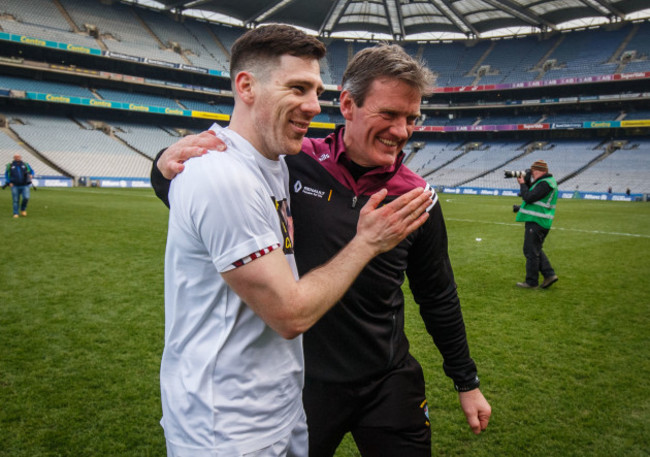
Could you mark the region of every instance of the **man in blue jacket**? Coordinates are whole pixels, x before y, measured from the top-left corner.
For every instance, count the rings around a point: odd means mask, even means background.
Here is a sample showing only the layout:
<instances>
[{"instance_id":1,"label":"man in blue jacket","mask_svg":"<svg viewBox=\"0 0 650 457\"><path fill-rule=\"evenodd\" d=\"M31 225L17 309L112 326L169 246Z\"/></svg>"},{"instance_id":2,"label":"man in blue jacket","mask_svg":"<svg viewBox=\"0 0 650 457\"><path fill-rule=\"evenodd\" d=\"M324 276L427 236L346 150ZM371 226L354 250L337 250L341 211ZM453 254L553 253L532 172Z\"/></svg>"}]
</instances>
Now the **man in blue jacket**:
<instances>
[{"instance_id":1,"label":"man in blue jacket","mask_svg":"<svg viewBox=\"0 0 650 457\"><path fill-rule=\"evenodd\" d=\"M11 186L13 206L13 217L18 218L20 209L20 215L27 216L26 208L30 197L30 188L34 171L28 163L23 162L20 154L15 154L11 163L7 164L5 172L5 183Z\"/></svg>"}]
</instances>

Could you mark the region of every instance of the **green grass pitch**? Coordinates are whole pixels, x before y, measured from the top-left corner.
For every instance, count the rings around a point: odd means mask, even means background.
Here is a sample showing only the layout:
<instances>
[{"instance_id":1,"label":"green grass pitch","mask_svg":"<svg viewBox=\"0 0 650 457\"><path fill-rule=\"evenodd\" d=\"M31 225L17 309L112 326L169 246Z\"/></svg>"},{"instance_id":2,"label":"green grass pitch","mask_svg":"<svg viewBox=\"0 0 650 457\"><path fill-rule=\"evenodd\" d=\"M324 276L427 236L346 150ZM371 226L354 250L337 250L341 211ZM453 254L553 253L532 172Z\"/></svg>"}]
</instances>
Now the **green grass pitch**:
<instances>
[{"instance_id":1,"label":"green grass pitch","mask_svg":"<svg viewBox=\"0 0 650 457\"><path fill-rule=\"evenodd\" d=\"M494 409L488 432L476 437L468 429L450 380L443 375L440 357L420 321L417 308L407 291L407 325L413 353L424 366L432 427L434 456L507 456L649 456L650 385L650 203L559 200L556 221L544 247L560 278L549 290L519 290L514 284L524 279L523 225L514 222L511 198L440 195L440 199L447 222L450 249L472 353L478 365L484 394ZM168 210L147 190L77 189L41 189L32 192L28 218L11 219L10 191L1 192L0 235L0 456L166 456L160 417L158 370L163 344L163 264ZM338 457L359 456L349 435L336 453Z\"/></svg>"}]
</instances>

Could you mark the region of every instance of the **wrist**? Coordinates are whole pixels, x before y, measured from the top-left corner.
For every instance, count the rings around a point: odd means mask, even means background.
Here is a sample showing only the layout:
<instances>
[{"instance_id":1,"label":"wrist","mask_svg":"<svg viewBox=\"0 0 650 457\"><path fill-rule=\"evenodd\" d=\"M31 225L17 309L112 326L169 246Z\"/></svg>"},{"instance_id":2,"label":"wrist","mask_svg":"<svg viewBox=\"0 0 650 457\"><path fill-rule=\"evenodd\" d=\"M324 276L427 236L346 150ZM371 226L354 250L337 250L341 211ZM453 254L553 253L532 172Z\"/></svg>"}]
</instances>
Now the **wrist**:
<instances>
[{"instance_id":1,"label":"wrist","mask_svg":"<svg viewBox=\"0 0 650 457\"><path fill-rule=\"evenodd\" d=\"M371 239L364 238L362 234L357 233L347 245L351 253L354 253L354 256L364 263L364 265L382 252L375 242L374 244Z\"/></svg>"},{"instance_id":2,"label":"wrist","mask_svg":"<svg viewBox=\"0 0 650 457\"><path fill-rule=\"evenodd\" d=\"M459 384L454 383L454 387L456 391L460 393L463 392L467 392L476 389L480 387L480 381L477 375L472 381Z\"/></svg>"}]
</instances>

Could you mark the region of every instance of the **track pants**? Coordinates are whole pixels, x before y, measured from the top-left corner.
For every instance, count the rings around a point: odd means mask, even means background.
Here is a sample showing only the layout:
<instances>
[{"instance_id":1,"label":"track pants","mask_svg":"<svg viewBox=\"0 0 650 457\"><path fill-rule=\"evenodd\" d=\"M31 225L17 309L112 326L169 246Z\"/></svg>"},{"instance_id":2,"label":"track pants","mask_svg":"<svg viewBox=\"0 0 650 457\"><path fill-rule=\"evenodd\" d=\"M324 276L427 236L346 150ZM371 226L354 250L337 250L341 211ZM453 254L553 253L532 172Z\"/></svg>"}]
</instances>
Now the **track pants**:
<instances>
[{"instance_id":1,"label":"track pants","mask_svg":"<svg viewBox=\"0 0 650 457\"><path fill-rule=\"evenodd\" d=\"M310 457L332 457L347 431L351 432L360 452L363 457L431 457L431 434L422 368L410 354L402 364L379 378L364 383L331 383L323 382L306 377L303 398L308 424Z\"/></svg>"}]
</instances>

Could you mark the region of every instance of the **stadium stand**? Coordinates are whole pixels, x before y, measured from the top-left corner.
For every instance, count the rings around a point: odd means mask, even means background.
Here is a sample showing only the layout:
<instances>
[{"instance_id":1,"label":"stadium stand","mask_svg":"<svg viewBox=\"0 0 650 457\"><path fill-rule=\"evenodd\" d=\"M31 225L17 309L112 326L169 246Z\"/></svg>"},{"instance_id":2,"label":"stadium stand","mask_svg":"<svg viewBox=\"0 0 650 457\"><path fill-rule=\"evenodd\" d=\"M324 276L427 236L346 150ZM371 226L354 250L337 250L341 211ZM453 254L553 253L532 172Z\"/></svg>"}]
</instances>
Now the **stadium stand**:
<instances>
[{"instance_id":1,"label":"stadium stand","mask_svg":"<svg viewBox=\"0 0 650 457\"><path fill-rule=\"evenodd\" d=\"M133 92L129 93L107 88L100 88L95 91L100 95L102 99L152 106L168 107L170 108L181 109L182 107L173 100L167 98Z\"/></svg>"},{"instance_id":2,"label":"stadium stand","mask_svg":"<svg viewBox=\"0 0 650 457\"><path fill-rule=\"evenodd\" d=\"M94 94L89 90L74 84L63 83L48 81L41 81L32 79L0 75L0 87L11 89L70 96L74 96L90 98L96 98Z\"/></svg>"},{"instance_id":3,"label":"stadium stand","mask_svg":"<svg viewBox=\"0 0 650 457\"><path fill-rule=\"evenodd\" d=\"M547 161L551 172L557 180L561 181L572 174L577 172L604 153L604 149L598 140L589 141L573 140L553 140L552 142L534 141L524 145L520 145L517 150L518 154L513 155L510 159L489 170L490 172L462 184L472 187L489 188L499 188L520 189L516 179L504 179L504 170L525 170L529 168L532 162L539 159ZM493 149L489 149L486 153L491 154ZM495 159L494 164L498 163Z\"/></svg>"},{"instance_id":4,"label":"stadium stand","mask_svg":"<svg viewBox=\"0 0 650 457\"><path fill-rule=\"evenodd\" d=\"M613 74L618 66L616 63L607 63L629 31L626 26L618 30L603 32L590 30L582 32L568 39L561 39L558 45L548 57L548 61L554 61L553 67L544 74L543 79L547 80L568 77L574 77Z\"/></svg>"},{"instance_id":5,"label":"stadium stand","mask_svg":"<svg viewBox=\"0 0 650 457\"><path fill-rule=\"evenodd\" d=\"M97 30L98 36L107 49L114 52L154 59L158 59L167 62L183 64L187 63L181 56L163 44L153 33L139 16L136 9L117 3L109 5L81 0L59 0L69 15L74 21L79 30L89 31L94 26Z\"/></svg>"},{"instance_id":6,"label":"stadium stand","mask_svg":"<svg viewBox=\"0 0 650 457\"><path fill-rule=\"evenodd\" d=\"M403 42L408 53L423 58L437 75L437 87L445 88L423 104L422 130L407 147L409 166L435 185L517 189L515 180L503 180L503 169L524 169L537 157L548 161L562 189L624 192L628 187L637 192L650 192L640 176L649 169L650 146L647 137L650 112L645 71L650 71L650 22L621 23L583 31L487 40L470 40L440 43ZM209 113L232 114L232 101L227 80L219 76L204 77L206 70L228 71L230 46L245 29L188 18L178 22L171 13L115 2L72 0L4 0L0 6L0 32L98 50L105 54L89 58L69 52L46 62L41 46L6 47L0 54L1 67L12 71L0 71L0 120L7 119L0 142L2 157L12 154L16 147L38 172L54 176L84 177L147 178L153 154L177 140L183 132L200 131L212 122ZM320 70L325 84L339 85L348 60L358 51L375 43L365 40L324 38L329 53ZM335 105L326 104L314 121L323 125L312 134L325 135L344 120ZM118 102L136 107L122 115L110 109L85 108L58 96ZM560 83L560 78L575 79L586 76L622 76L618 84ZM35 105L20 92L50 97ZM330 87L322 100L335 102L339 94ZM161 115L134 112L139 108L161 108ZM177 115L180 110L204 113L193 119ZM513 85L506 88L483 89L482 85ZM65 62L68 72L48 66ZM560 131L553 130L556 124L569 126ZM120 59L119 54L135 58ZM85 78L84 71L95 74ZM581 128L583 123L594 128Z\"/></svg>"},{"instance_id":7,"label":"stadium stand","mask_svg":"<svg viewBox=\"0 0 650 457\"><path fill-rule=\"evenodd\" d=\"M30 115L22 115L10 124L10 128L22 140L50 162L55 164L71 177L87 177L91 178L106 177L139 178L148 176L151 168L151 161L100 130L90 129L89 124L85 124L65 118L48 116Z\"/></svg>"},{"instance_id":8,"label":"stadium stand","mask_svg":"<svg viewBox=\"0 0 650 457\"><path fill-rule=\"evenodd\" d=\"M484 69L484 75L478 80L478 84L488 84L509 83L534 79L538 74L532 71L535 66L550 49L552 45L552 40L541 40L535 37L523 37L497 41L494 47L481 64Z\"/></svg>"},{"instance_id":9,"label":"stadium stand","mask_svg":"<svg viewBox=\"0 0 650 457\"><path fill-rule=\"evenodd\" d=\"M219 60L212 55L217 49L217 45L211 46L214 40L207 30L203 31L199 30L198 24L193 21L187 21L183 23L178 22L165 15L146 10L139 10L138 15L144 22L152 32L167 48L172 50L180 55L190 63L197 66L208 68L212 68L223 67L223 60ZM201 36L201 40L196 36Z\"/></svg>"},{"instance_id":10,"label":"stadium stand","mask_svg":"<svg viewBox=\"0 0 650 457\"><path fill-rule=\"evenodd\" d=\"M153 159L157 152L168 147L180 139L181 134L157 126L153 126L146 124L122 123L112 123L113 131L114 135L122 140L133 149Z\"/></svg>"},{"instance_id":11,"label":"stadium stand","mask_svg":"<svg viewBox=\"0 0 650 457\"><path fill-rule=\"evenodd\" d=\"M493 44L487 40L473 45L460 43L444 44L437 46L422 46L421 53L422 58L437 75L436 86L469 86L473 84L476 77L471 74L472 70L481 62L481 58L488 52Z\"/></svg>"},{"instance_id":12,"label":"stadium stand","mask_svg":"<svg viewBox=\"0 0 650 457\"><path fill-rule=\"evenodd\" d=\"M0 13L12 17L15 22L27 25L34 25L39 26L44 29L57 29L64 31L73 32L71 25L65 19L57 8L54 2L49 1L37 0L29 2L22 0L4 0L0 6ZM2 20L3 25L12 21Z\"/></svg>"},{"instance_id":13,"label":"stadium stand","mask_svg":"<svg viewBox=\"0 0 650 457\"><path fill-rule=\"evenodd\" d=\"M460 146L460 153L443 165L432 172L423 175L432 186L459 186L497 167L501 167L518 155L523 153L517 149L522 145L517 142L490 142L470 141Z\"/></svg>"},{"instance_id":14,"label":"stadium stand","mask_svg":"<svg viewBox=\"0 0 650 457\"><path fill-rule=\"evenodd\" d=\"M12 162L14 154L20 154L25 162L29 163L35 171L35 177L54 177L58 178L63 176L60 172L53 168L39 157L18 144L12 137L10 137L8 132L0 132L0 163L5 164ZM4 174L4 167L2 171Z\"/></svg>"},{"instance_id":15,"label":"stadium stand","mask_svg":"<svg viewBox=\"0 0 650 457\"><path fill-rule=\"evenodd\" d=\"M619 142L609 149L601 160L585 169L579 174L563 183L562 187L571 190L599 190L604 192L611 187L613 192L623 193L628 189L635 193L650 193L650 180L648 180L648 170L650 170L650 141L646 138L631 138Z\"/></svg>"},{"instance_id":16,"label":"stadium stand","mask_svg":"<svg viewBox=\"0 0 650 457\"><path fill-rule=\"evenodd\" d=\"M451 143L444 141L426 141L422 149L412 155L406 163L415 172L423 176L445 165L456 158L463 153L462 142L458 143Z\"/></svg>"}]
</instances>

